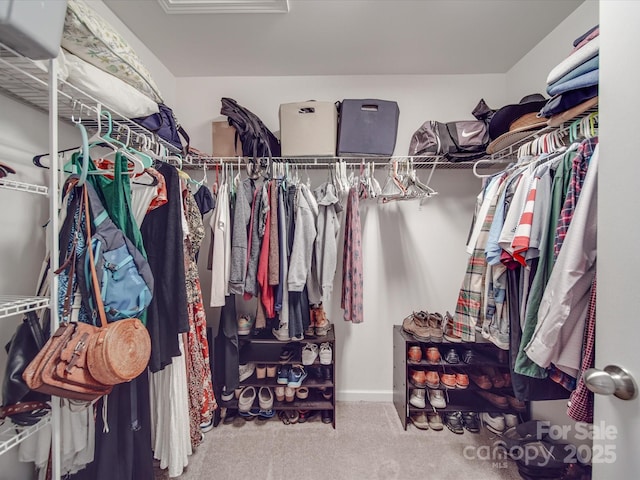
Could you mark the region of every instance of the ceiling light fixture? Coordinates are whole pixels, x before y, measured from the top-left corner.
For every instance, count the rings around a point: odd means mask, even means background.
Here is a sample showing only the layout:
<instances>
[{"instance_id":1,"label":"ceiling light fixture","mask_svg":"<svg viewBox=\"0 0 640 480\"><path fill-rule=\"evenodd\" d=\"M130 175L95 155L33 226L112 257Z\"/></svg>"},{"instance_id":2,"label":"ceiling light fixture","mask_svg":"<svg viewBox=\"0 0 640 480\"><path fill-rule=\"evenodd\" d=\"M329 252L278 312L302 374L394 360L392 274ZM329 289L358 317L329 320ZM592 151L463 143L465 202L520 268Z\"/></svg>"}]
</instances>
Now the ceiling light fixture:
<instances>
[{"instance_id":1,"label":"ceiling light fixture","mask_svg":"<svg viewBox=\"0 0 640 480\"><path fill-rule=\"evenodd\" d=\"M210 14L233 13L289 13L289 0L158 0L158 2L167 14Z\"/></svg>"}]
</instances>

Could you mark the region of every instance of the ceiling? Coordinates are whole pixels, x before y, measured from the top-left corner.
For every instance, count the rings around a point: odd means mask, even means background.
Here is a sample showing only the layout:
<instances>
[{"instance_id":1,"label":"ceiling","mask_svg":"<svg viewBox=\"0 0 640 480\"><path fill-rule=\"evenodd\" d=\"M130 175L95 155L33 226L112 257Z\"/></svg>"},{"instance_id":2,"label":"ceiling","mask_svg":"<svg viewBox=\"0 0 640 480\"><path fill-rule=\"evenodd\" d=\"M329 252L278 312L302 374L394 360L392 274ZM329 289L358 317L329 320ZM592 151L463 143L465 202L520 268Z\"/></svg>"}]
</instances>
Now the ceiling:
<instances>
[{"instance_id":1,"label":"ceiling","mask_svg":"<svg viewBox=\"0 0 640 480\"><path fill-rule=\"evenodd\" d=\"M167 14L156 0L104 0L105 4L139 37L175 76L245 76L438 74L505 73L584 1L577 0L289 0L290 11L282 13Z\"/></svg>"}]
</instances>

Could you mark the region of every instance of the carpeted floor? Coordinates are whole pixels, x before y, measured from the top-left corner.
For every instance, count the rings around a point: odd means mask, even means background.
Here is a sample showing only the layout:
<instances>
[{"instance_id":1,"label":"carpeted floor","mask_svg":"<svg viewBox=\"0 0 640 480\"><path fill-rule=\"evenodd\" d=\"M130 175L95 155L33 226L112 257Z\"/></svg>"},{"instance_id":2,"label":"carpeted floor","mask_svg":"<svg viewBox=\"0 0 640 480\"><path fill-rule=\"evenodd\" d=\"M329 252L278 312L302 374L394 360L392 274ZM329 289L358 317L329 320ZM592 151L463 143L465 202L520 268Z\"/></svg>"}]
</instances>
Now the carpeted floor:
<instances>
[{"instance_id":1,"label":"carpeted floor","mask_svg":"<svg viewBox=\"0 0 640 480\"><path fill-rule=\"evenodd\" d=\"M319 416L303 424L284 425L279 419L246 421L239 417L230 424L222 424L205 434L205 441L190 458L188 467L179 480L289 480L293 479L318 480L417 480L426 478L430 480L469 479L477 480L520 479L514 462L504 459L499 450L494 448L497 437L484 429L478 434L466 433L457 436L446 428L441 431L419 430L410 424L405 432L392 403L354 402L339 402L337 406L336 429L321 422Z\"/></svg>"}]
</instances>

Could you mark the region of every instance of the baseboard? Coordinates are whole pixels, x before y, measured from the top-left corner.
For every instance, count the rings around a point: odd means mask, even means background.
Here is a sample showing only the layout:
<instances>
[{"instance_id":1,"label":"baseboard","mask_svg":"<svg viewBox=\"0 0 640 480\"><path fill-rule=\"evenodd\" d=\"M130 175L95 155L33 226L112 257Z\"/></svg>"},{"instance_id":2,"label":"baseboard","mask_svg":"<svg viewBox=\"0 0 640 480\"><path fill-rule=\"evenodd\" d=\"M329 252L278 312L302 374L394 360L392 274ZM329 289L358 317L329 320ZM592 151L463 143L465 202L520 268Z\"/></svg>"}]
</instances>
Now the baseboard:
<instances>
[{"instance_id":1,"label":"baseboard","mask_svg":"<svg viewBox=\"0 0 640 480\"><path fill-rule=\"evenodd\" d=\"M381 402L393 402L393 392L384 390L337 390L336 400L339 401L354 402L358 401Z\"/></svg>"}]
</instances>

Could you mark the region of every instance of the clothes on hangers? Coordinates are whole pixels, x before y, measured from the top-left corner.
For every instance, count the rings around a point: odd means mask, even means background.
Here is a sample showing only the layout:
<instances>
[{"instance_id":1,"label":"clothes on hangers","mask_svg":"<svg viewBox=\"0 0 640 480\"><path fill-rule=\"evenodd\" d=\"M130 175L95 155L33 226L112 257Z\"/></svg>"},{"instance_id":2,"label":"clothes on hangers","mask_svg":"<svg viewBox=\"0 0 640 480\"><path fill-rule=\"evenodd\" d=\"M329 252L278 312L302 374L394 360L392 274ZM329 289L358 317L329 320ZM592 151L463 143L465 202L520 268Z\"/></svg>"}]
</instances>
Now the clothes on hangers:
<instances>
[{"instance_id":1,"label":"clothes on hangers","mask_svg":"<svg viewBox=\"0 0 640 480\"><path fill-rule=\"evenodd\" d=\"M344 310L344 320L354 323L360 323L364 322L363 307L363 266L362 243L362 233L360 220L358 195L355 188L351 188L348 195L346 212L344 246L342 287L341 306Z\"/></svg>"}]
</instances>

